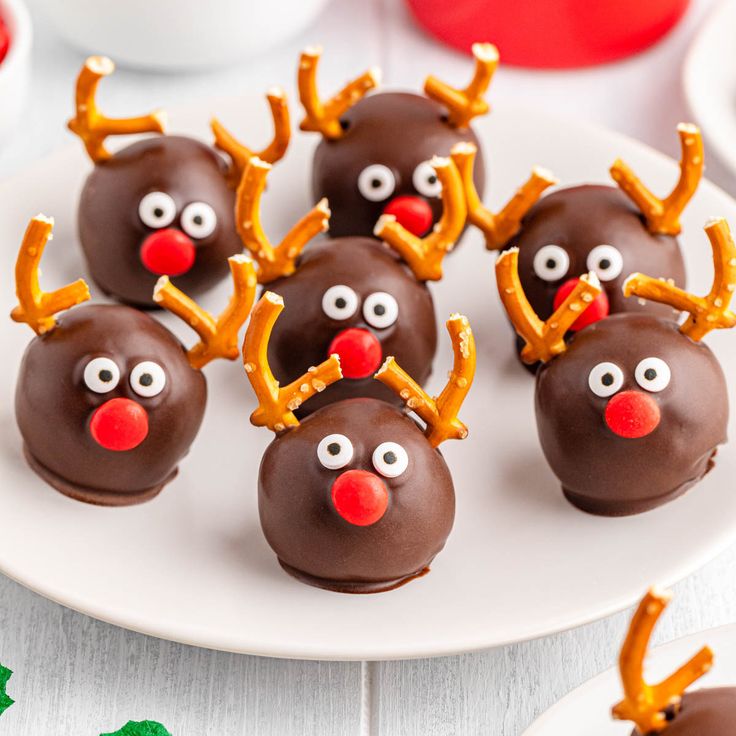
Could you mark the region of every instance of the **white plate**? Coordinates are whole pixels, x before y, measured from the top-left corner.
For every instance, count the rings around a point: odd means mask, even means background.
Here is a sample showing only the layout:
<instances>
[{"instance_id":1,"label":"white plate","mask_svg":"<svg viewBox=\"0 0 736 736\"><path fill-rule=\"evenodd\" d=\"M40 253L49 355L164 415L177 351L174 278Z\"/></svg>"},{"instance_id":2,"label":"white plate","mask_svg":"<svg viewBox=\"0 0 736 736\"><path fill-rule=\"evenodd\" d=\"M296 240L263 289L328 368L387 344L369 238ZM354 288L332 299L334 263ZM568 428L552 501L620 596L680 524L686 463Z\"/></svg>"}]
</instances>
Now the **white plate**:
<instances>
[{"instance_id":1,"label":"white plate","mask_svg":"<svg viewBox=\"0 0 736 736\"><path fill-rule=\"evenodd\" d=\"M600 618L632 604L653 578L667 585L695 570L727 546L736 535L735 457L731 447L720 453L717 467L693 492L659 510L632 518L608 519L585 515L565 502L539 448L533 419L533 381L516 365L509 328L499 306L492 275L493 257L483 251L478 233L471 233L459 252L448 260L446 281L432 287L441 317L458 310L469 315L479 344L479 373L462 415L472 430L470 439L443 447L456 481L458 512L454 531L428 576L390 593L368 596L339 595L303 585L283 573L260 533L256 503L256 476L260 455L271 438L268 431L248 426L253 400L240 364L218 363L206 368L212 396L204 426L176 481L153 502L133 508L105 509L74 502L49 489L24 465L12 410L12 395L18 361L31 335L29 329L1 319L0 337L6 359L0 365L0 571L46 596L92 616L138 631L200 646L269 656L332 659L386 659L453 654L541 636ZM674 162L622 136L520 109L499 109L477 127L488 146L494 205L510 195L535 162L548 166L567 182L607 179L607 167L620 154L657 190L672 186L678 169ZM83 268L74 235L75 195L89 166L77 145L0 186L0 273L4 274L4 304L10 309L12 262L27 219L40 210L57 218L57 231L43 264L44 281L50 288L77 277ZM286 162L275 170L267 197L266 228L275 239L310 205L306 187L312 137L297 136ZM710 250L701 226L711 214L727 215L736 224L736 202L705 181L685 217L685 244L694 288L705 291L710 285ZM201 112L174 116L172 128L206 135L206 116L214 110L255 145L269 134L264 103L261 97L214 102ZM736 370L736 333L708 336L732 376ZM443 335L433 389L437 388L450 362L450 349ZM210 310L223 307L227 284L204 302ZM164 320L189 342L193 337L174 319ZM692 534L692 528L708 528L708 534Z\"/></svg>"},{"instance_id":2,"label":"white plate","mask_svg":"<svg viewBox=\"0 0 736 736\"><path fill-rule=\"evenodd\" d=\"M702 128L710 148L729 168L736 175L736 46L733 41L736 31L736 2L732 0L723 1L711 12L690 46L683 68L683 83L686 100L691 113Z\"/></svg>"},{"instance_id":3,"label":"white plate","mask_svg":"<svg viewBox=\"0 0 736 736\"><path fill-rule=\"evenodd\" d=\"M525 731L522 736L590 736L629 736L634 728L630 722L614 721L610 716L611 707L621 699L622 693L618 670L612 668L585 683L574 690L546 712ZM696 690L702 687L736 686L736 625L727 625L682 638L653 649L647 659L645 677L651 682L658 682L681 666L703 646L708 644L714 652L715 662L713 669L688 689Z\"/></svg>"}]
</instances>

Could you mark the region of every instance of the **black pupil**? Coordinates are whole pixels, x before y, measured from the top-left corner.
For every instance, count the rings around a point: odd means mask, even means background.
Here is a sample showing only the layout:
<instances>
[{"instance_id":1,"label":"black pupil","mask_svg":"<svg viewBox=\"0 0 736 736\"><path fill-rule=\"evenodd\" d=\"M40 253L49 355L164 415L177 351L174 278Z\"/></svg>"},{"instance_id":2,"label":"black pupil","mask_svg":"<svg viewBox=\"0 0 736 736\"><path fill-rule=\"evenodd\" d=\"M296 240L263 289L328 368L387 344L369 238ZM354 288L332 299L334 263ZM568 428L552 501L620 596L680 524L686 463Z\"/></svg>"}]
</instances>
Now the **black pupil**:
<instances>
[{"instance_id":1,"label":"black pupil","mask_svg":"<svg viewBox=\"0 0 736 736\"><path fill-rule=\"evenodd\" d=\"M438 180L436 175L434 174L433 174L429 176L427 181L430 185L434 185Z\"/></svg>"},{"instance_id":2,"label":"black pupil","mask_svg":"<svg viewBox=\"0 0 736 736\"><path fill-rule=\"evenodd\" d=\"M384 462L389 465L393 464L397 462L397 457L394 451L389 451L383 454L383 458Z\"/></svg>"},{"instance_id":3,"label":"black pupil","mask_svg":"<svg viewBox=\"0 0 736 736\"><path fill-rule=\"evenodd\" d=\"M371 180L371 186L373 189L377 189L381 187L383 183L380 179L376 177Z\"/></svg>"},{"instance_id":4,"label":"black pupil","mask_svg":"<svg viewBox=\"0 0 736 736\"><path fill-rule=\"evenodd\" d=\"M612 374L610 373L606 373L602 376L601 381L604 386L611 386L614 382L614 378Z\"/></svg>"},{"instance_id":5,"label":"black pupil","mask_svg":"<svg viewBox=\"0 0 736 736\"><path fill-rule=\"evenodd\" d=\"M610 259L606 258L602 258L599 264L599 265L602 270L606 270L610 268L612 264L611 263Z\"/></svg>"},{"instance_id":6,"label":"black pupil","mask_svg":"<svg viewBox=\"0 0 736 736\"><path fill-rule=\"evenodd\" d=\"M556 259L552 258L548 258L546 262L546 267L550 269L554 269L557 265Z\"/></svg>"},{"instance_id":7,"label":"black pupil","mask_svg":"<svg viewBox=\"0 0 736 736\"><path fill-rule=\"evenodd\" d=\"M160 218L164 216L164 211L161 207L158 207L154 208L153 213L156 218Z\"/></svg>"},{"instance_id":8,"label":"black pupil","mask_svg":"<svg viewBox=\"0 0 736 736\"><path fill-rule=\"evenodd\" d=\"M112 381L113 377L112 373L108 368L100 370L98 375L100 380L105 383Z\"/></svg>"},{"instance_id":9,"label":"black pupil","mask_svg":"<svg viewBox=\"0 0 736 736\"><path fill-rule=\"evenodd\" d=\"M386 309L385 305L381 304L376 304L374 307L374 311L375 315L380 316L381 316L385 315L386 311Z\"/></svg>"},{"instance_id":10,"label":"black pupil","mask_svg":"<svg viewBox=\"0 0 736 736\"><path fill-rule=\"evenodd\" d=\"M194 224L198 225L202 225L203 223L203 219L202 215L195 215L192 219Z\"/></svg>"},{"instance_id":11,"label":"black pupil","mask_svg":"<svg viewBox=\"0 0 736 736\"><path fill-rule=\"evenodd\" d=\"M332 456L336 456L340 454L341 448L340 444L336 442L328 443L327 449L328 453Z\"/></svg>"},{"instance_id":12,"label":"black pupil","mask_svg":"<svg viewBox=\"0 0 736 736\"><path fill-rule=\"evenodd\" d=\"M347 302L345 298L343 297L337 297L335 301L335 306L339 309L343 309L347 306Z\"/></svg>"},{"instance_id":13,"label":"black pupil","mask_svg":"<svg viewBox=\"0 0 736 736\"><path fill-rule=\"evenodd\" d=\"M656 369L652 368L647 368L644 373L644 376L648 381L652 381L657 377L657 373Z\"/></svg>"},{"instance_id":14,"label":"black pupil","mask_svg":"<svg viewBox=\"0 0 736 736\"><path fill-rule=\"evenodd\" d=\"M140 376L139 382L141 386L148 387L153 384L153 376L149 373L145 373Z\"/></svg>"}]
</instances>

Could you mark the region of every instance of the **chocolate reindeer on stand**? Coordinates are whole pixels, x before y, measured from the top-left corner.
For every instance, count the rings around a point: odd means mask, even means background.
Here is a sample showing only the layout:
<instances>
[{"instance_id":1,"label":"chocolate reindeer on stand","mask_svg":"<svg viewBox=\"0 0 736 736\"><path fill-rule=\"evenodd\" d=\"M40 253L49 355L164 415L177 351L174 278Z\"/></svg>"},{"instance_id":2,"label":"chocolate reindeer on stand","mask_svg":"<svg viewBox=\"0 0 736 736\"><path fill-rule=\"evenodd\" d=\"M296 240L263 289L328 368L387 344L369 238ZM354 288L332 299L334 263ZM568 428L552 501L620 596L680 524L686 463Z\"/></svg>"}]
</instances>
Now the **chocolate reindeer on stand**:
<instances>
[{"instance_id":1,"label":"chocolate reindeer on stand","mask_svg":"<svg viewBox=\"0 0 736 736\"><path fill-rule=\"evenodd\" d=\"M242 255L229 258L235 293L223 314L216 320L163 278L154 298L187 321L199 333L201 341L187 352L172 332L143 312L122 305L77 305L91 298L86 284L81 280L50 293L42 291L38 281L40 261L54 222L40 215L31 220L20 248L16 268L16 287L19 304L11 313L14 321L27 323L37 334L24 353L16 389L16 418L23 439L25 455L33 470L55 489L73 498L98 505L119 506L143 502L155 497L176 475L179 461L187 454L201 424L206 401L206 382L201 369L214 358L238 358L238 331L247 318L255 296L256 282L253 264ZM70 308L58 321L55 315Z\"/></svg>"},{"instance_id":2,"label":"chocolate reindeer on stand","mask_svg":"<svg viewBox=\"0 0 736 736\"><path fill-rule=\"evenodd\" d=\"M472 48L476 70L466 89L454 89L431 75L424 84L425 96L406 93L380 93L364 96L379 84L378 70L370 70L351 82L329 100L323 102L318 93L316 80L317 66L322 52L320 48L309 48L302 53L298 73L299 97L306 113L300 129L320 133L323 137L314 154L312 183L314 199L328 198L333 213L330 230L332 236L370 236L379 216L389 214L414 235L422 236L430 231L441 215L440 197L442 184L431 166L432 156L449 156L452 146L459 141L479 142L470 125L471 119L490 110L483 98L498 64L498 51L490 44L475 43ZM480 156L474 175L475 187L483 192L484 170Z\"/></svg>"},{"instance_id":3,"label":"chocolate reindeer on stand","mask_svg":"<svg viewBox=\"0 0 736 736\"><path fill-rule=\"evenodd\" d=\"M475 367L475 344L469 324L462 315L453 315L447 323L454 351L454 364L447 385L437 399L432 398L390 357L374 377L390 388L427 424L425 430L399 408L372 398L349 399L329 404L299 422L294 412L311 398L341 379L340 360L334 355L281 388L268 361L270 333L285 304L280 296L267 291L254 309L243 347L244 368L260 404L250 417L253 425L268 427L277 435L264 454L259 473L259 512L264 535L286 571L303 582L339 592L368 593L389 590L427 573L434 556L443 548L454 521L455 495L450 471L437 447L446 439L465 439L468 430L456 416L472 383Z\"/></svg>"},{"instance_id":4,"label":"chocolate reindeer on stand","mask_svg":"<svg viewBox=\"0 0 736 736\"><path fill-rule=\"evenodd\" d=\"M270 145L256 154L238 143L217 121L213 121L215 145L233 155L230 167L213 148L191 137L164 135L146 137L113 154L104 146L107 136L164 132L164 114L157 112L138 118L109 119L99 111L95 98L99 81L113 72L114 64L105 57L89 57L79 75L76 90L76 116L68 123L71 130L80 137L94 166L81 193L78 214L80 240L92 278L104 292L118 300L139 307L156 307L150 296L157 278L164 274L176 279L177 284L194 296L210 288L227 274L227 258L243 250L233 223L234 191L250 154L274 162L284 155L290 134L288 108L282 91L273 90L267 95L276 131Z\"/></svg>"},{"instance_id":5,"label":"chocolate reindeer on stand","mask_svg":"<svg viewBox=\"0 0 736 736\"><path fill-rule=\"evenodd\" d=\"M717 448L727 440L728 398L725 376L715 355L700 341L710 330L736 326L736 317L729 308L736 282L736 249L725 219L708 222L705 229L712 246L715 271L712 289L706 297L694 296L662 280L634 274L624 283L625 295L651 300L691 314L681 327L673 320L644 313L622 313L594 323L577 333L568 345L564 337L570 326L593 302L602 289L594 272L580 278L571 293L545 322L538 316L524 293L519 273L520 251L514 248L502 253L495 266L499 293L510 320L525 343L520 357L527 363L542 362L536 378L535 400L538 435L546 458L571 503L593 514L616 516L642 512L670 501L695 484L713 467Z\"/></svg>"}]
</instances>

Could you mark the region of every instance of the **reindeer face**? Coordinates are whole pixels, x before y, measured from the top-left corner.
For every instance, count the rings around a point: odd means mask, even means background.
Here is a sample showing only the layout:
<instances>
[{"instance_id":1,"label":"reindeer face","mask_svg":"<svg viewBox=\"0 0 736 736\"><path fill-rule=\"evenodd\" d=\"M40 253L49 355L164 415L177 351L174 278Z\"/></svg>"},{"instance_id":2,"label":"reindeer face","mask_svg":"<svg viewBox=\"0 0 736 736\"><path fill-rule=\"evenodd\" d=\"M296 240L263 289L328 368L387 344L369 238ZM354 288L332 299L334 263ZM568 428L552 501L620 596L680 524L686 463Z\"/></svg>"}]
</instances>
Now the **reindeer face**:
<instances>
[{"instance_id":1,"label":"reindeer face","mask_svg":"<svg viewBox=\"0 0 736 736\"><path fill-rule=\"evenodd\" d=\"M585 510L604 515L623 515L648 510L684 492L710 469L717 446L725 441L728 412L727 390L722 370L710 348L681 334L676 323L647 315L621 314L596 323L579 332L564 353L543 366L537 376L536 411L539 436L546 457L570 501Z\"/></svg>"},{"instance_id":2,"label":"reindeer face","mask_svg":"<svg viewBox=\"0 0 736 736\"><path fill-rule=\"evenodd\" d=\"M622 287L624 281L634 271L674 280L679 287L685 286L685 271L682 257L676 237L652 234L648 231L641 215L620 190L611 187L586 185L558 190L542 198L525 217L522 228L509 245L519 247L519 273L524 291L536 313L546 320L570 290L579 276L590 271L596 272L605 291L593 306L573 325L573 329L579 329L609 313L630 312L645 312L664 317L672 316L672 308L656 303L624 298Z\"/></svg>"},{"instance_id":3,"label":"reindeer face","mask_svg":"<svg viewBox=\"0 0 736 736\"><path fill-rule=\"evenodd\" d=\"M436 348L436 327L432 299L427 287L418 281L386 246L368 238L341 238L312 245L305 252L294 275L274 281L268 286L292 306L283 313L275 327L269 347L269 363L283 384L294 380L303 372L304 366L317 365L333 352L340 356L344 380L335 383L310 401L302 410L308 412L340 399L362 396L381 398L397 404L397 396L372 378L386 357L393 355L420 384L428 378Z\"/></svg>"},{"instance_id":4,"label":"reindeer face","mask_svg":"<svg viewBox=\"0 0 736 736\"><path fill-rule=\"evenodd\" d=\"M192 139L173 136L158 136L137 142L95 166L82 192L79 208L79 225L81 241L92 277L104 291L124 302L143 307L154 306L151 296L155 282L162 275L170 275L181 288L194 295L211 287L227 273L227 258L243 250L233 223L234 194L227 184L224 163L212 149Z\"/></svg>"},{"instance_id":5,"label":"reindeer face","mask_svg":"<svg viewBox=\"0 0 736 736\"><path fill-rule=\"evenodd\" d=\"M259 511L265 536L286 570L312 584L346 592L371 592L388 589L425 572L432 559L443 547L454 520L454 488L449 472L440 452L433 449L415 422L396 408L375 399L355 399L326 406L275 439L264 454L259 477Z\"/></svg>"},{"instance_id":6,"label":"reindeer face","mask_svg":"<svg viewBox=\"0 0 736 736\"><path fill-rule=\"evenodd\" d=\"M167 329L141 312L123 306L99 305L78 307L68 313L52 332L32 340L24 355L16 391L16 415L29 460L39 474L60 491L78 499L104 505L122 505L145 500L153 496L175 475L178 462L187 452L201 424L206 396L205 380L201 372L191 368L181 345Z\"/></svg>"},{"instance_id":7,"label":"reindeer face","mask_svg":"<svg viewBox=\"0 0 736 736\"><path fill-rule=\"evenodd\" d=\"M681 706L675 716L667 725L666 732L668 736L717 736L728 731L736 718L736 688L730 687L705 688L683 694Z\"/></svg>"},{"instance_id":8,"label":"reindeer face","mask_svg":"<svg viewBox=\"0 0 736 736\"><path fill-rule=\"evenodd\" d=\"M383 214L393 214L403 226L416 235L424 236L441 215L440 184L429 162L434 155L448 156L453 145L461 141L478 142L472 129L457 129L447 124L445 108L428 98L406 93L380 93L361 99L340 118L345 131L342 137L336 140L322 140L316 151L313 170L313 192L316 199L327 197L331 209L330 234L339 237L353 235L371 236L378 218ZM477 188L482 192L484 175L481 153L474 174Z\"/></svg>"}]
</instances>

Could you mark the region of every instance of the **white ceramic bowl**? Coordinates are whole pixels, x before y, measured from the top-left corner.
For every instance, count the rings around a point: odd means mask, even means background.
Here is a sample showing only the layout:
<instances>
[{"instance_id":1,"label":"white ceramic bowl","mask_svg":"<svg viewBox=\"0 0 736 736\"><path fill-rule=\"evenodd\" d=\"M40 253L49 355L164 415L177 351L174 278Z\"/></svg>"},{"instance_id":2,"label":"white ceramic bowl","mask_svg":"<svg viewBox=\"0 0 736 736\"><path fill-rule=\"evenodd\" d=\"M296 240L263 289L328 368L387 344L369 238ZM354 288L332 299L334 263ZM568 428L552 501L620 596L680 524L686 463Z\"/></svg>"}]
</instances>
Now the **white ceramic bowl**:
<instances>
[{"instance_id":1,"label":"white ceramic bowl","mask_svg":"<svg viewBox=\"0 0 736 736\"><path fill-rule=\"evenodd\" d=\"M23 109L30 76L30 54L32 39L32 28L30 18L26 7L22 0L0 0L0 13L7 25L11 36L10 47L5 58L0 64L0 145L6 141L18 123Z\"/></svg>"},{"instance_id":2,"label":"white ceramic bowl","mask_svg":"<svg viewBox=\"0 0 736 736\"><path fill-rule=\"evenodd\" d=\"M319 14L328 0L279 0L273 3L256 0L95 0L36 0L36 6L48 16L60 34L70 43L88 53L104 53L124 65L162 70L197 69L219 66L243 57L257 54L302 30Z\"/></svg>"}]
</instances>

